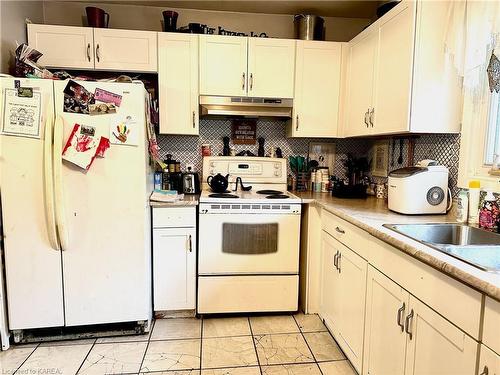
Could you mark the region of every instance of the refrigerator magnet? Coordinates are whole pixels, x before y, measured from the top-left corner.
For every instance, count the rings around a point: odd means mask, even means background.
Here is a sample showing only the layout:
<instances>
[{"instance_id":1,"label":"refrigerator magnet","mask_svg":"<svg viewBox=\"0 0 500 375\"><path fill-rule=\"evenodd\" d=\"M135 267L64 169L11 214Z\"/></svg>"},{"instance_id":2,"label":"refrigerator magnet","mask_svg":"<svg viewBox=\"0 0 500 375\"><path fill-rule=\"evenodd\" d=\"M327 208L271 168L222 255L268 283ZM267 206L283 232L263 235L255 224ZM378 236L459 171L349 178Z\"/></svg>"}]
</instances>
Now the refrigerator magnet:
<instances>
[{"instance_id":1,"label":"refrigerator magnet","mask_svg":"<svg viewBox=\"0 0 500 375\"><path fill-rule=\"evenodd\" d=\"M6 88L4 98L4 116L1 130L2 134L9 135L36 138L40 138L41 101L41 92L32 92L32 96L23 96L19 95L18 89L10 89Z\"/></svg>"},{"instance_id":2,"label":"refrigerator magnet","mask_svg":"<svg viewBox=\"0 0 500 375\"><path fill-rule=\"evenodd\" d=\"M118 120L115 124L110 126L110 140L112 144L128 145L137 146L138 144L138 129L136 121L135 122L131 116L126 116Z\"/></svg>"}]
</instances>

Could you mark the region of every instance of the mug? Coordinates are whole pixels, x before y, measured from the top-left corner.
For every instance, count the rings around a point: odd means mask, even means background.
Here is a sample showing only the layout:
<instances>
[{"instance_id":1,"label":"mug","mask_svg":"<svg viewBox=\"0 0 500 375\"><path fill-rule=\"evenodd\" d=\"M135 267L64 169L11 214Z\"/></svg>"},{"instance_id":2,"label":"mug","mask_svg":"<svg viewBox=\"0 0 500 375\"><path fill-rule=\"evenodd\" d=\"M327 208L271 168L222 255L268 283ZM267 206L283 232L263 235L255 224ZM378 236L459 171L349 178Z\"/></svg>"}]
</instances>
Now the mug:
<instances>
[{"instance_id":1,"label":"mug","mask_svg":"<svg viewBox=\"0 0 500 375\"><path fill-rule=\"evenodd\" d=\"M384 199L386 195L386 189L385 184L380 183L375 185L375 192L376 198L380 199Z\"/></svg>"},{"instance_id":2,"label":"mug","mask_svg":"<svg viewBox=\"0 0 500 375\"><path fill-rule=\"evenodd\" d=\"M167 32L175 32L177 29L177 25L178 13L174 11L167 10L162 12L164 20L164 31Z\"/></svg>"},{"instance_id":3,"label":"mug","mask_svg":"<svg viewBox=\"0 0 500 375\"><path fill-rule=\"evenodd\" d=\"M108 28L109 22L109 14L102 9L95 7L90 7L90 6L85 8L86 10L88 26L90 27L99 28Z\"/></svg>"}]
</instances>

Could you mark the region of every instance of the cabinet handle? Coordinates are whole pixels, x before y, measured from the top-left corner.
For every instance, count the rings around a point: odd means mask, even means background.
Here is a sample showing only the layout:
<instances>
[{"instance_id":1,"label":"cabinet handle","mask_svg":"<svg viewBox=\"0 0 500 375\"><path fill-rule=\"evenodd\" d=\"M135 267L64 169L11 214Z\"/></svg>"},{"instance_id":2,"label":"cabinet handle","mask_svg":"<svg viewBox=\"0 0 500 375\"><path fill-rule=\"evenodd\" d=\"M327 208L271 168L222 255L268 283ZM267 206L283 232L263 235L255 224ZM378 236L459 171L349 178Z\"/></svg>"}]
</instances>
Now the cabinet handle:
<instances>
[{"instance_id":1,"label":"cabinet handle","mask_svg":"<svg viewBox=\"0 0 500 375\"><path fill-rule=\"evenodd\" d=\"M188 250L191 254L192 250L192 237L190 234L188 237Z\"/></svg>"},{"instance_id":2,"label":"cabinet handle","mask_svg":"<svg viewBox=\"0 0 500 375\"><path fill-rule=\"evenodd\" d=\"M99 44L97 44L96 51L96 53L97 61L100 62L100 48Z\"/></svg>"},{"instance_id":3,"label":"cabinet handle","mask_svg":"<svg viewBox=\"0 0 500 375\"><path fill-rule=\"evenodd\" d=\"M367 128L369 127L369 124L367 118L369 113L369 109L365 112L364 117L364 122Z\"/></svg>"},{"instance_id":4,"label":"cabinet handle","mask_svg":"<svg viewBox=\"0 0 500 375\"><path fill-rule=\"evenodd\" d=\"M88 43L87 46L87 57L89 62L91 61L90 50L90 43Z\"/></svg>"},{"instance_id":5,"label":"cabinet handle","mask_svg":"<svg viewBox=\"0 0 500 375\"><path fill-rule=\"evenodd\" d=\"M484 366L483 371L478 375L487 375L489 374L489 370L487 366Z\"/></svg>"},{"instance_id":6,"label":"cabinet handle","mask_svg":"<svg viewBox=\"0 0 500 375\"><path fill-rule=\"evenodd\" d=\"M245 90L245 72L243 72L242 75L242 90Z\"/></svg>"},{"instance_id":7,"label":"cabinet handle","mask_svg":"<svg viewBox=\"0 0 500 375\"><path fill-rule=\"evenodd\" d=\"M404 324L402 321L403 315L406 307L404 301L403 304L398 310L397 317L397 323L401 328L401 332L404 332Z\"/></svg>"},{"instance_id":8,"label":"cabinet handle","mask_svg":"<svg viewBox=\"0 0 500 375\"><path fill-rule=\"evenodd\" d=\"M369 110L369 121L371 125L372 129L374 126L373 120L374 116L374 108L372 108L370 112Z\"/></svg>"},{"instance_id":9,"label":"cabinet handle","mask_svg":"<svg viewBox=\"0 0 500 375\"><path fill-rule=\"evenodd\" d=\"M409 335L409 339L412 340L413 335L411 329L410 331L410 326L411 326L414 314L413 308L407 318L406 316L405 323L405 330L408 335Z\"/></svg>"},{"instance_id":10,"label":"cabinet handle","mask_svg":"<svg viewBox=\"0 0 500 375\"><path fill-rule=\"evenodd\" d=\"M339 273L341 273L341 260L342 256L341 252L339 252L337 260L337 268Z\"/></svg>"},{"instance_id":11,"label":"cabinet handle","mask_svg":"<svg viewBox=\"0 0 500 375\"><path fill-rule=\"evenodd\" d=\"M250 90L254 89L253 88L253 73L250 73Z\"/></svg>"},{"instance_id":12,"label":"cabinet handle","mask_svg":"<svg viewBox=\"0 0 500 375\"><path fill-rule=\"evenodd\" d=\"M192 114L192 127L195 128L195 111L193 111Z\"/></svg>"},{"instance_id":13,"label":"cabinet handle","mask_svg":"<svg viewBox=\"0 0 500 375\"><path fill-rule=\"evenodd\" d=\"M335 229L338 233L343 234L345 234L345 231L339 227L337 226Z\"/></svg>"},{"instance_id":14,"label":"cabinet handle","mask_svg":"<svg viewBox=\"0 0 500 375\"><path fill-rule=\"evenodd\" d=\"M299 127L299 115L296 115L296 131L298 131Z\"/></svg>"},{"instance_id":15,"label":"cabinet handle","mask_svg":"<svg viewBox=\"0 0 500 375\"><path fill-rule=\"evenodd\" d=\"M337 262L338 258L339 251L338 253L338 250L334 256L334 260L333 262L336 269L338 270Z\"/></svg>"}]
</instances>

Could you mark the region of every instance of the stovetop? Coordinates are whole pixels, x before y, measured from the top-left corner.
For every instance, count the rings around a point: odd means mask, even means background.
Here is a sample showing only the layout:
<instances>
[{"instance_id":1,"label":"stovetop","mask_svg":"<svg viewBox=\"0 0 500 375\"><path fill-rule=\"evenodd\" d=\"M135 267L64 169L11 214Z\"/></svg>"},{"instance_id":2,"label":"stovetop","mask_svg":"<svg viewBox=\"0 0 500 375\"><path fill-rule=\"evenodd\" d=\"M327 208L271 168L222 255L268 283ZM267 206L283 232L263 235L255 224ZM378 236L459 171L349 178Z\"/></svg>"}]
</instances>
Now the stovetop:
<instances>
[{"instance_id":1,"label":"stovetop","mask_svg":"<svg viewBox=\"0 0 500 375\"><path fill-rule=\"evenodd\" d=\"M271 194L260 194L259 191L264 189L247 191L231 191L227 193L218 194L213 192L209 188L201 191L200 203L219 203L223 202L232 203L263 203L272 201L274 203L288 203L292 204L301 203L301 199L289 192L280 190L272 189L277 191L277 193Z\"/></svg>"}]
</instances>

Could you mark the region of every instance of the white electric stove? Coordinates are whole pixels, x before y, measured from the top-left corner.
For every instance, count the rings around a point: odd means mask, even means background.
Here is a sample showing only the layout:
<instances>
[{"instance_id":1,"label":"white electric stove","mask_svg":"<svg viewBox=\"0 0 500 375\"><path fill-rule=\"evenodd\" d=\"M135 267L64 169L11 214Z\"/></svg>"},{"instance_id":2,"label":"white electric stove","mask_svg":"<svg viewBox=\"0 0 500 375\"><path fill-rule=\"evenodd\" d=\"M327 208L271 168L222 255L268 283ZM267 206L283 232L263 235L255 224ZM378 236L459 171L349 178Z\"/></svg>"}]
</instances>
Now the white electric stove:
<instances>
[{"instance_id":1,"label":"white electric stove","mask_svg":"<svg viewBox=\"0 0 500 375\"><path fill-rule=\"evenodd\" d=\"M205 157L203 161L203 190L200 198L199 215L198 299L198 314L249 312L294 311L298 310L299 256L301 205L301 199L286 191L287 165L286 159L247 157ZM206 182L208 177L218 173L229 176L228 192L221 194L213 193ZM236 177L241 177L242 182L236 190ZM250 191L243 191L241 185L247 188L252 187Z\"/></svg>"}]
</instances>

